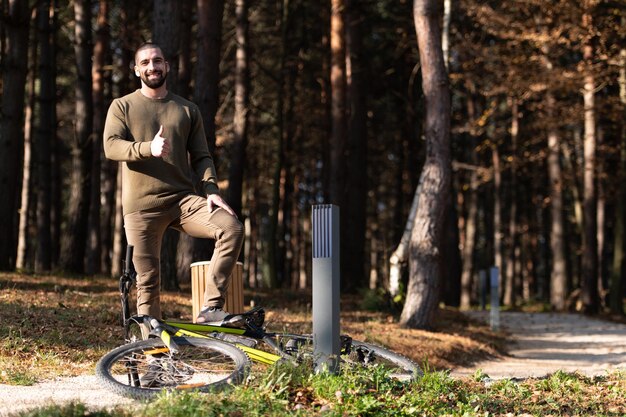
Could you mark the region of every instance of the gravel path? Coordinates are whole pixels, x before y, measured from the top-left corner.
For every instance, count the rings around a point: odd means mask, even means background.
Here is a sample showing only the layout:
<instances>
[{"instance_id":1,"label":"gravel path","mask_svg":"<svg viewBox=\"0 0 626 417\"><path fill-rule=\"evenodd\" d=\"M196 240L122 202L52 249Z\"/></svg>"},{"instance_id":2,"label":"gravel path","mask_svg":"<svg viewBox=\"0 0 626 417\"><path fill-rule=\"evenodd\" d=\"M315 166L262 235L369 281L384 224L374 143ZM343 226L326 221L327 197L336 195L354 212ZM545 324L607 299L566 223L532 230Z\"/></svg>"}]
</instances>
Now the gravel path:
<instances>
[{"instance_id":1,"label":"gravel path","mask_svg":"<svg viewBox=\"0 0 626 417\"><path fill-rule=\"evenodd\" d=\"M601 375L608 371L621 370L626 371L626 325L598 320L577 314L538 313L502 312L500 317L502 329L510 334L511 340L508 351L508 356L495 360L489 360L477 363L473 367L452 369L451 376L464 376L471 375L479 369L493 379L510 378L542 377L559 370L582 373L588 376ZM489 323L489 312L468 312L470 316Z\"/></svg>"},{"instance_id":2,"label":"gravel path","mask_svg":"<svg viewBox=\"0 0 626 417\"><path fill-rule=\"evenodd\" d=\"M620 369L626 371L626 325L601 321L573 314L526 313L506 312L501 314L501 328L510 334L511 342L508 356L499 359L480 362L471 367L450 370L452 376L465 376L472 375L479 369L492 378L515 378L542 377L557 370L578 371L588 375L602 375L608 371ZM79 401L94 409L111 408L120 405L126 406L140 404L135 401L116 395L104 389L98 388L95 376L88 375L71 378L60 378L56 380L39 383L29 387L4 385L0 384L0 417L6 416L35 407ZM471 312L467 315L489 322L488 312Z\"/></svg>"},{"instance_id":3,"label":"gravel path","mask_svg":"<svg viewBox=\"0 0 626 417\"><path fill-rule=\"evenodd\" d=\"M127 406L137 404L138 402L115 394L98 386L95 375L85 375L76 377L64 378L38 383L32 386L13 386L0 384L0 416L4 417L36 407L74 402L80 402L93 409L100 409L104 408L111 409L119 405Z\"/></svg>"}]
</instances>

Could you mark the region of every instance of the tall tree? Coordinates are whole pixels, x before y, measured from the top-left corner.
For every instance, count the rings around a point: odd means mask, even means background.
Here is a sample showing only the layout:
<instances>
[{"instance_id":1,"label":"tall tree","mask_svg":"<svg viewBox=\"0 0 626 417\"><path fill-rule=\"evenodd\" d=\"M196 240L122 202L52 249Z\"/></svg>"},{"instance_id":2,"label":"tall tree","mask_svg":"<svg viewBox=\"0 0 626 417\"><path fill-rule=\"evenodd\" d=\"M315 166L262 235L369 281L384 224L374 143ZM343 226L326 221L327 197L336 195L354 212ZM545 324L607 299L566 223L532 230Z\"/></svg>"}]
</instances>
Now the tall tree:
<instances>
[{"instance_id":1,"label":"tall tree","mask_svg":"<svg viewBox=\"0 0 626 417\"><path fill-rule=\"evenodd\" d=\"M353 0L346 0L346 73L348 114L347 129L347 167L346 201L344 211L343 222L346 222L345 235L341 242L345 242L341 250L341 259L344 264L344 271L350 271L348 288L356 289L362 288L365 282L365 240L367 197L367 125L366 81L369 77L366 70L362 34L364 22L364 15L360 2Z\"/></svg>"},{"instance_id":2,"label":"tall tree","mask_svg":"<svg viewBox=\"0 0 626 417\"><path fill-rule=\"evenodd\" d=\"M557 129L553 125L549 128L548 135L548 156L547 163L550 186L549 192L550 198L550 208L551 218L550 243L552 254L550 281L550 300L552 305L558 310L564 310L567 294L567 278L563 221L563 183L562 172L560 162L560 155L559 138ZM552 91L548 91L546 95L546 107L547 115L550 119L554 119L555 105L555 99Z\"/></svg>"},{"instance_id":3,"label":"tall tree","mask_svg":"<svg viewBox=\"0 0 626 417\"><path fill-rule=\"evenodd\" d=\"M596 151L595 94L596 84L593 67L594 51L594 31L592 17L592 7L595 0L584 0L583 7L582 27L586 30L583 48L583 54L582 69L584 81L583 88L584 116L584 138L583 142L584 156L583 183L583 219L584 231L582 261L582 275L581 279L582 299L585 313L596 313L599 307L598 282L597 219L596 182L595 174L596 164Z\"/></svg>"},{"instance_id":4,"label":"tall tree","mask_svg":"<svg viewBox=\"0 0 626 417\"><path fill-rule=\"evenodd\" d=\"M450 131L450 97L448 81L441 44L441 30L439 22L442 11L438 0L414 0L413 13L421 66L425 113L424 134L426 141L426 158L419 181L419 203L411 237L409 268L410 272L406 300L401 316L401 323L411 328L428 328L432 326L438 303L441 254L439 250L442 246L443 238L443 217L448 196L451 172L449 135Z\"/></svg>"},{"instance_id":5,"label":"tall tree","mask_svg":"<svg viewBox=\"0 0 626 417\"><path fill-rule=\"evenodd\" d=\"M30 13L28 0L9 0L8 4L2 3L2 21L6 35L2 61L2 92L0 100L0 168L0 198L3 202L0 206L0 237L0 270L12 269L15 263L17 235L17 216L21 164L23 151L23 140L24 96L26 83Z\"/></svg>"},{"instance_id":6,"label":"tall tree","mask_svg":"<svg viewBox=\"0 0 626 417\"><path fill-rule=\"evenodd\" d=\"M248 0L236 0L236 46L235 81L235 104L233 126L233 136L229 176L228 197L227 201L238 217L242 219L242 199L244 170L246 159L246 147L248 139L249 101L249 83L248 30Z\"/></svg>"},{"instance_id":7,"label":"tall tree","mask_svg":"<svg viewBox=\"0 0 626 417\"><path fill-rule=\"evenodd\" d=\"M35 120L36 92L36 84L38 57L38 36L34 35L34 41L30 45L30 51L29 66L27 78L28 88L27 94L28 98L25 109L24 142L24 152L22 172L22 186L19 218L18 239L16 261L15 266L16 270L22 270L26 268L28 250L32 248L29 230L32 220L31 211L33 207L34 193L35 168L33 148L33 141Z\"/></svg>"},{"instance_id":8,"label":"tall tree","mask_svg":"<svg viewBox=\"0 0 626 417\"><path fill-rule=\"evenodd\" d=\"M109 47L109 24L108 20L109 0L99 0L97 20L96 37L93 53L92 80L93 108L93 141L91 175L91 194L89 216L86 269L87 274L93 274L101 272L101 190L102 138L106 108L104 91L107 54Z\"/></svg>"},{"instance_id":9,"label":"tall tree","mask_svg":"<svg viewBox=\"0 0 626 417\"><path fill-rule=\"evenodd\" d=\"M75 85L76 107L75 118L74 137L72 143L71 189L69 202L66 233L62 242L60 264L65 271L80 273L84 271L84 266L87 236L87 225L89 208L91 179L90 172L93 142L92 131L93 115L91 64L92 55L91 34L91 6L89 0L76 0L74 4L75 22L75 42L74 47L76 62L77 79Z\"/></svg>"},{"instance_id":10,"label":"tall tree","mask_svg":"<svg viewBox=\"0 0 626 417\"><path fill-rule=\"evenodd\" d=\"M54 16L55 10L51 1L43 1L38 8L38 42L40 46L39 73L40 84L39 105L39 114L36 137L37 173L37 248L35 260L35 272L50 271L52 263L52 254L50 248L52 243L51 226L52 196L52 147L56 134L56 114L55 110L56 76L54 59L55 55Z\"/></svg>"}]
</instances>

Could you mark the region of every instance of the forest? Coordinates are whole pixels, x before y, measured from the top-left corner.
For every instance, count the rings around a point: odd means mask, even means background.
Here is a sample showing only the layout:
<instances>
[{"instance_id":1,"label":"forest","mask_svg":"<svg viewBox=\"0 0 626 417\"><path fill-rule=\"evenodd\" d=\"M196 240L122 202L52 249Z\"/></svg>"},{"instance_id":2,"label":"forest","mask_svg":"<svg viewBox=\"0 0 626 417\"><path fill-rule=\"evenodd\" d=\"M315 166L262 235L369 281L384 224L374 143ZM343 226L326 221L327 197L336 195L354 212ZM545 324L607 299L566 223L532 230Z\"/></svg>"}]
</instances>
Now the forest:
<instances>
[{"instance_id":1,"label":"forest","mask_svg":"<svg viewBox=\"0 0 626 417\"><path fill-rule=\"evenodd\" d=\"M202 112L207 142L216 163L221 194L244 222L246 235L242 257L246 287L306 290L311 288L311 206L334 203L341 209L341 288L347 293L375 293L404 306L401 320L409 326L428 328L439 304L468 308L480 303L481 275L495 265L500 273L500 303L509 308L538 302L553 310L624 314L625 279L626 165L626 3L622 0L336 0L317 2L298 0L156 0L144 2L117 0L1 0L0 25L0 270L46 273L57 272L80 276L119 275L125 246L118 164L105 158L101 147L104 121L110 102L141 87L132 70L135 49L144 41L159 43L170 65L167 89L196 103ZM190 263L210 259L211 243L168 231L162 247L162 287L174 290L190 279Z\"/></svg>"}]
</instances>

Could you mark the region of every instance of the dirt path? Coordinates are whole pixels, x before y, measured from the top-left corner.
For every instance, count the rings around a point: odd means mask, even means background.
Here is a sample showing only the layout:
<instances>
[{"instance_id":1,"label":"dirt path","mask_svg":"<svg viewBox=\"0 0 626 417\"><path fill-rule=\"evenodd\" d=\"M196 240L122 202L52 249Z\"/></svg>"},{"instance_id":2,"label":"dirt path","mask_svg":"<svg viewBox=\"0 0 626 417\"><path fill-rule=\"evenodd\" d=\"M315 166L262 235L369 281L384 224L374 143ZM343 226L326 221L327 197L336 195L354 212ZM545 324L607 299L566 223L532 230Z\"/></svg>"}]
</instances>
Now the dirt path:
<instances>
[{"instance_id":1,"label":"dirt path","mask_svg":"<svg viewBox=\"0 0 626 417\"><path fill-rule=\"evenodd\" d=\"M518 378L541 377L559 370L571 372L578 371L588 376L604 374L608 371L620 369L626 371L626 325L598 320L576 314L530 313L506 312L501 314L501 327L512 336L508 351L509 355L500 359L480 362L469 368L452 369L451 375L456 376L471 375L479 369L492 378ZM488 322L490 312L470 312L470 316Z\"/></svg>"},{"instance_id":2,"label":"dirt path","mask_svg":"<svg viewBox=\"0 0 626 417\"><path fill-rule=\"evenodd\" d=\"M469 368L452 369L451 376L463 376L472 375L479 369L492 378L523 378L544 376L557 370L578 371L588 375L603 375L607 370L626 369L626 325L600 321L572 314L522 313L501 313L502 328L511 334L511 342L508 356L495 360L480 362ZM97 387L95 376L88 375L72 378L66 378L39 383L30 387L0 385L0 417L4 417L30 408L52 404L60 404L72 401L79 401L93 408L111 408L117 405L129 405L138 403ZM471 312L471 316L485 321L489 319L488 312Z\"/></svg>"}]
</instances>

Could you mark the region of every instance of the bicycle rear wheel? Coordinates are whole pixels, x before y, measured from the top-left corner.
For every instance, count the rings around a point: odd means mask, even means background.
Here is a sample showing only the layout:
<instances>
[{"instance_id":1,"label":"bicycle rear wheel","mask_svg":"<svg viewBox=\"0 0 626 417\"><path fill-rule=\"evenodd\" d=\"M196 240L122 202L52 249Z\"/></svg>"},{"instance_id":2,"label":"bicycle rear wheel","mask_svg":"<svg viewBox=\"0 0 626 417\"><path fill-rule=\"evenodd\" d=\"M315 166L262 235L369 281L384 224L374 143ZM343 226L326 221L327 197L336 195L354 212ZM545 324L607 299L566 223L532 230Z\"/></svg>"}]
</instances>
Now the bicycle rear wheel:
<instances>
[{"instance_id":1,"label":"bicycle rear wheel","mask_svg":"<svg viewBox=\"0 0 626 417\"><path fill-rule=\"evenodd\" d=\"M101 358L96 367L96 374L105 386L118 394L137 399L148 399L163 390L196 390L205 392L241 382L248 371L250 363L246 354L234 346L223 342L210 339L178 337L173 339L179 348L179 353L172 354L162 340L156 338L131 343L114 349Z\"/></svg>"},{"instance_id":2,"label":"bicycle rear wheel","mask_svg":"<svg viewBox=\"0 0 626 417\"><path fill-rule=\"evenodd\" d=\"M401 381L411 381L419 379L423 374L418 365L408 358L385 348L373 344L351 339L350 337L342 336L342 342L340 364L340 368L359 367L367 368L374 367L380 367L385 369L388 373L388 377ZM279 342L285 352L295 357L300 361L315 361L313 349L313 339L311 335L276 335Z\"/></svg>"}]
</instances>

